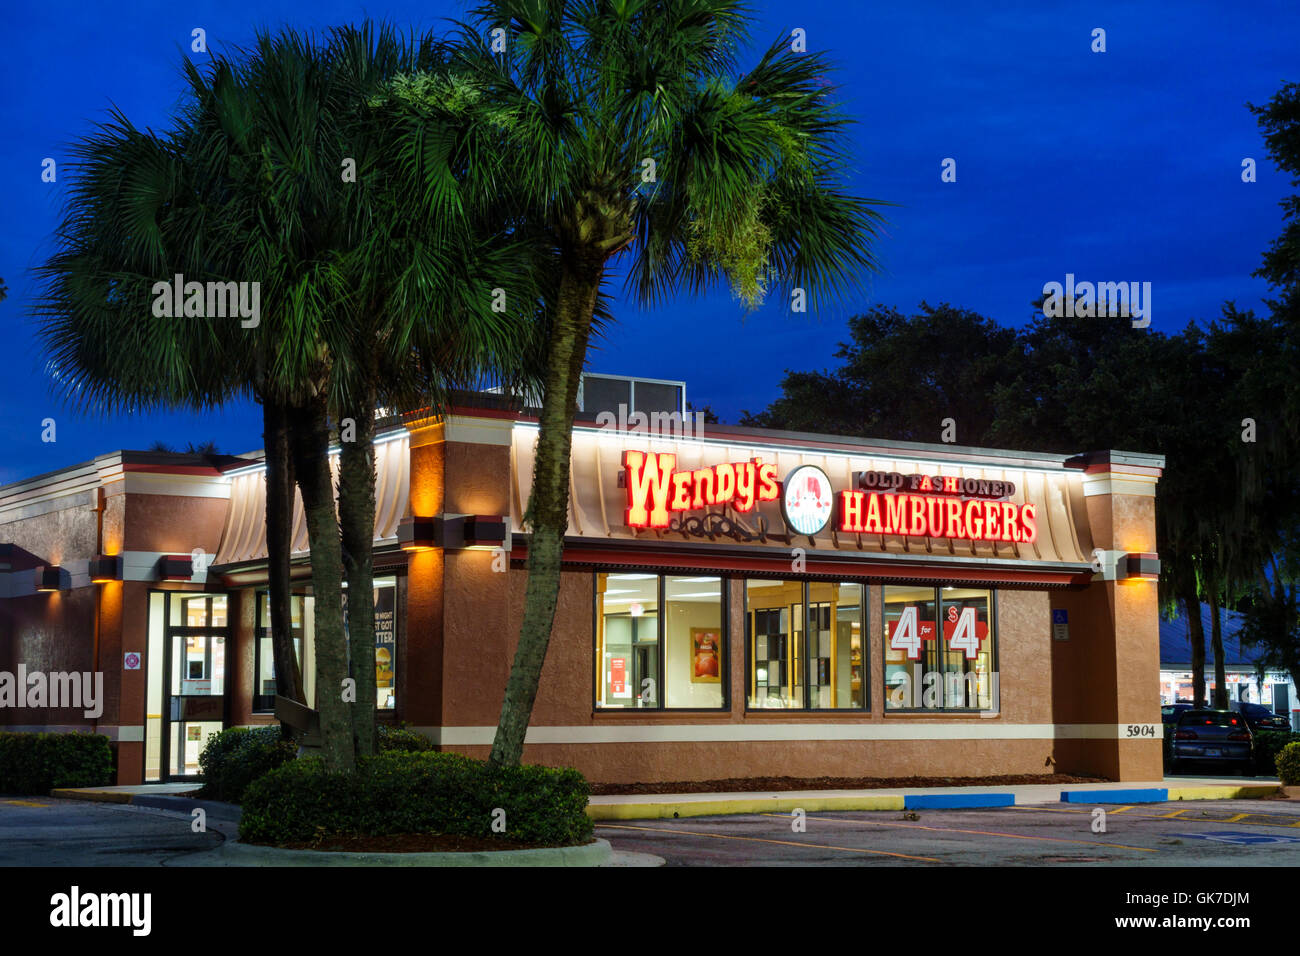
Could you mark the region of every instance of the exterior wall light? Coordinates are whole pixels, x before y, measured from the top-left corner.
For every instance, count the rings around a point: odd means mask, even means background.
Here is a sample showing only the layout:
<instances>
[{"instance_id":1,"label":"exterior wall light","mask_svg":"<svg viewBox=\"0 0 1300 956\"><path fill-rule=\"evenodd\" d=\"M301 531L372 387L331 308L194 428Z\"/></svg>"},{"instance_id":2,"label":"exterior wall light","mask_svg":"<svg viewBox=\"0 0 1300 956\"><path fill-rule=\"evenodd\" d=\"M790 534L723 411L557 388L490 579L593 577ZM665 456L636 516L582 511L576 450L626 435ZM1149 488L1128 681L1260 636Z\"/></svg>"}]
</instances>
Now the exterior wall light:
<instances>
[{"instance_id":1,"label":"exterior wall light","mask_svg":"<svg viewBox=\"0 0 1300 956\"><path fill-rule=\"evenodd\" d=\"M38 566L34 571L35 591L42 592L54 592L68 589L64 581L63 568L56 565Z\"/></svg>"},{"instance_id":2,"label":"exterior wall light","mask_svg":"<svg viewBox=\"0 0 1300 956\"><path fill-rule=\"evenodd\" d=\"M1128 553L1122 563L1122 575L1116 575L1126 580L1144 580L1157 581L1160 575L1161 563L1156 553Z\"/></svg>"},{"instance_id":3,"label":"exterior wall light","mask_svg":"<svg viewBox=\"0 0 1300 956\"><path fill-rule=\"evenodd\" d=\"M506 540L506 520L504 516L492 515L468 515L463 519L463 545L466 549L483 550L494 550L503 546Z\"/></svg>"},{"instance_id":4,"label":"exterior wall light","mask_svg":"<svg viewBox=\"0 0 1300 956\"><path fill-rule=\"evenodd\" d=\"M161 581L189 581L193 575L192 555L163 555L158 560L156 567L157 578Z\"/></svg>"},{"instance_id":5,"label":"exterior wall light","mask_svg":"<svg viewBox=\"0 0 1300 956\"><path fill-rule=\"evenodd\" d=\"M101 555L90 560L88 568L90 578L93 583L107 583L122 580L122 557L118 555L114 556Z\"/></svg>"},{"instance_id":6,"label":"exterior wall light","mask_svg":"<svg viewBox=\"0 0 1300 956\"><path fill-rule=\"evenodd\" d=\"M402 518L398 527L398 540L401 550L411 552L430 550L438 546L437 539L437 526L438 519L431 517L410 516Z\"/></svg>"}]
</instances>

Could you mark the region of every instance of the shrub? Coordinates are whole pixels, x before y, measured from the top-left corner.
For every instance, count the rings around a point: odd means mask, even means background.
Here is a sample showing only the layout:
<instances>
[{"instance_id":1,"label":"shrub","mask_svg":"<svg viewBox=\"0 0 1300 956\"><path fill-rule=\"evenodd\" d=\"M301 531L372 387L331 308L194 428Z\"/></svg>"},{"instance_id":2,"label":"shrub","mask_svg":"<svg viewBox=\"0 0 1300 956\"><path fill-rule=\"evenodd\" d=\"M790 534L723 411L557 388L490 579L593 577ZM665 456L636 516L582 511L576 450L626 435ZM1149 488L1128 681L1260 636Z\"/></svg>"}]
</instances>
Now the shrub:
<instances>
[{"instance_id":1,"label":"shrub","mask_svg":"<svg viewBox=\"0 0 1300 956\"><path fill-rule=\"evenodd\" d=\"M468 836L542 845L574 845L591 841L594 824L585 813L590 787L577 770L530 766L500 768L454 753L393 751L359 761L356 773L329 773L317 756L295 761L264 776L249 787L243 803L240 837L249 842L276 844L316 841L334 836L427 833ZM491 831L495 809L505 810L505 832Z\"/></svg>"},{"instance_id":2,"label":"shrub","mask_svg":"<svg viewBox=\"0 0 1300 956\"><path fill-rule=\"evenodd\" d=\"M205 781L200 794L207 798L237 803L241 801L247 788L253 781L296 757L297 745L283 739L279 724L256 728L230 728L211 737L199 757L200 774Z\"/></svg>"},{"instance_id":3,"label":"shrub","mask_svg":"<svg viewBox=\"0 0 1300 956\"><path fill-rule=\"evenodd\" d=\"M1285 731L1259 731L1254 736L1256 771L1260 775L1270 776L1276 773L1275 757L1284 747L1291 743L1300 742L1300 733Z\"/></svg>"},{"instance_id":4,"label":"shrub","mask_svg":"<svg viewBox=\"0 0 1300 956\"><path fill-rule=\"evenodd\" d=\"M417 732L400 727L390 727L382 723L377 725L378 735L378 753L385 753L394 751L423 752L431 750L433 746L432 741Z\"/></svg>"},{"instance_id":5,"label":"shrub","mask_svg":"<svg viewBox=\"0 0 1300 956\"><path fill-rule=\"evenodd\" d=\"M1275 761L1279 779L1282 784L1290 786L1300 784L1300 741L1287 744L1276 756Z\"/></svg>"},{"instance_id":6,"label":"shrub","mask_svg":"<svg viewBox=\"0 0 1300 956\"><path fill-rule=\"evenodd\" d=\"M0 794L47 794L54 788L102 786L113 781L113 762L110 741L106 736L88 733L0 733Z\"/></svg>"}]
</instances>

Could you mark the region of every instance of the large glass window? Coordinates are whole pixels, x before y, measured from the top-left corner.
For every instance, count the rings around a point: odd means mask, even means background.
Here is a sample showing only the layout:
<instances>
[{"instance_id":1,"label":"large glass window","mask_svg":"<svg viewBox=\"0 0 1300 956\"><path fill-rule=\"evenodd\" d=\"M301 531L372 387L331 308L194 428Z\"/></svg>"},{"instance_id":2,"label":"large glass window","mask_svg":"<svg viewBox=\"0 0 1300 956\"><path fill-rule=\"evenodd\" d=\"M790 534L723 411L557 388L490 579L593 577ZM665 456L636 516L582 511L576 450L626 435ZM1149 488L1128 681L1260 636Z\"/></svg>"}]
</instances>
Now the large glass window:
<instances>
[{"instance_id":1,"label":"large glass window","mask_svg":"<svg viewBox=\"0 0 1300 956\"><path fill-rule=\"evenodd\" d=\"M992 618L993 596L990 590L950 586L939 588L907 586L884 586L883 591L884 627L884 676L887 710L987 710L996 708L995 637Z\"/></svg>"},{"instance_id":2,"label":"large glass window","mask_svg":"<svg viewBox=\"0 0 1300 956\"><path fill-rule=\"evenodd\" d=\"M595 577L596 701L597 708L651 708L718 709L726 707L727 667L725 581L715 576L596 573Z\"/></svg>"},{"instance_id":3,"label":"large glass window","mask_svg":"<svg viewBox=\"0 0 1300 956\"><path fill-rule=\"evenodd\" d=\"M753 579L745 582L746 608L746 639L749 662L748 707L758 709L862 709L867 706L865 645L862 632L864 589L859 583L812 582Z\"/></svg>"},{"instance_id":4,"label":"large glass window","mask_svg":"<svg viewBox=\"0 0 1300 956\"><path fill-rule=\"evenodd\" d=\"M723 613L722 579L718 577L687 577L670 575L665 578L665 645L666 661L664 694L666 706L670 708L722 708L724 669L727 665L726 642Z\"/></svg>"},{"instance_id":5,"label":"large glass window","mask_svg":"<svg viewBox=\"0 0 1300 956\"><path fill-rule=\"evenodd\" d=\"M398 617L396 577L374 579L376 706L381 711L395 709L397 659ZM254 710L266 712L274 710L275 683L274 660L269 611L269 594L259 591L257 607L254 702ZM303 672L304 692L309 702L314 702L314 598L309 594L291 595L291 622L294 650ZM347 590L342 591L345 634L347 625Z\"/></svg>"},{"instance_id":6,"label":"large glass window","mask_svg":"<svg viewBox=\"0 0 1300 956\"><path fill-rule=\"evenodd\" d=\"M378 710L395 710L397 653L397 629L396 578L375 578L373 593L376 690L376 706ZM347 628L347 590L345 585L343 593L343 606L345 633Z\"/></svg>"},{"instance_id":7,"label":"large glass window","mask_svg":"<svg viewBox=\"0 0 1300 956\"><path fill-rule=\"evenodd\" d=\"M940 596L940 619L942 623L945 708L989 710L995 708L996 696L991 617L992 591L949 586L942 589Z\"/></svg>"},{"instance_id":8,"label":"large glass window","mask_svg":"<svg viewBox=\"0 0 1300 956\"><path fill-rule=\"evenodd\" d=\"M862 626L863 588L861 584L810 582L808 586L810 686L811 704L816 709L862 709L865 705L865 677Z\"/></svg>"},{"instance_id":9,"label":"large glass window","mask_svg":"<svg viewBox=\"0 0 1300 956\"><path fill-rule=\"evenodd\" d=\"M258 592L257 603L254 700L253 711L273 711L276 692L276 682L268 592ZM302 644L304 632L304 596L292 595L290 600L291 628L295 656L302 667Z\"/></svg>"}]
</instances>

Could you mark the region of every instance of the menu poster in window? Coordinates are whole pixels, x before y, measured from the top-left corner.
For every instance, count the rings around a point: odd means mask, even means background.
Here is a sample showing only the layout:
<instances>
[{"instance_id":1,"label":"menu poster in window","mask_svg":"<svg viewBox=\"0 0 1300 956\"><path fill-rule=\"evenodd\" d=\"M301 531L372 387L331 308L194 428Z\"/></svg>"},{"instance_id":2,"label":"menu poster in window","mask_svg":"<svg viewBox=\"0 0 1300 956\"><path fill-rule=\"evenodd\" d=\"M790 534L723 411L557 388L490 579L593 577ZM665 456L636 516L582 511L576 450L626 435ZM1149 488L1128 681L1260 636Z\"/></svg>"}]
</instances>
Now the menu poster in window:
<instances>
[{"instance_id":1,"label":"menu poster in window","mask_svg":"<svg viewBox=\"0 0 1300 956\"><path fill-rule=\"evenodd\" d=\"M626 678L626 659L621 657L615 657L610 660L610 668L609 679L611 687L611 696L618 698L630 698L632 694Z\"/></svg>"},{"instance_id":2,"label":"menu poster in window","mask_svg":"<svg viewBox=\"0 0 1300 956\"><path fill-rule=\"evenodd\" d=\"M392 707L395 693L394 676L396 650L395 641L395 587L375 588L374 607L375 656L377 695L377 703L380 708Z\"/></svg>"},{"instance_id":3,"label":"menu poster in window","mask_svg":"<svg viewBox=\"0 0 1300 956\"><path fill-rule=\"evenodd\" d=\"M691 682L720 683L720 649L721 645L720 634L717 629L703 628L692 628L690 633L691 639Z\"/></svg>"}]
</instances>

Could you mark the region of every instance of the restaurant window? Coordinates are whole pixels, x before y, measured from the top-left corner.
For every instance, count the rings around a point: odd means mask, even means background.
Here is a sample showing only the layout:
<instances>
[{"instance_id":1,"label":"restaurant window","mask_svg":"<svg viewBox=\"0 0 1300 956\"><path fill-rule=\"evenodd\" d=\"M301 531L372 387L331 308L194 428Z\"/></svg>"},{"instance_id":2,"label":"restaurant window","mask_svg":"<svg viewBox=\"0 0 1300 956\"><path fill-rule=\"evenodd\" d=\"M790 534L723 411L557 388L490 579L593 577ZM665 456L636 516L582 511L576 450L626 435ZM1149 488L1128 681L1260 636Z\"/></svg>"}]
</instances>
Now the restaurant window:
<instances>
[{"instance_id":1,"label":"restaurant window","mask_svg":"<svg viewBox=\"0 0 1300 956\"><path fill-rule=\"evenodd\" d=\"M258 592L255 640L255 683L253 709L256 713L274 711L274 698L276 694L276 682L268 592ZM301 668L302 660L302 643L304 631L304 597L300 595L291 595L290 603L291 631L295 656Z\"/></svg>"},{"instance_id":2,"label":"restaurant window","mask_svg":"<svg viewBox=\"0 0 1300 956\"><path fill-rule=\"evenodd\" d=\"M376 683L376 708L381 711L395 709L396 686L395 675L397 663L397 590L395 577L373 579L375 677ZM348 592L345 584L343 592L343 610L345 634L347 633L347 606ZM349 644L349 659L352 650Z\"/></svg>"},{"instance_id":3,"label":"restaurant window","mask_svg":"<svg viewBox=\"0 0 1300 956\"><path fill-rule=\"evenodd\" d=\"M948 585L940 588L886 585L883 589L885 710L995 710L998 702L995 663L996 646L992 612L993 591Z\"/></svg>"},{"instance_id":4,"label":"restaurant window","mask_svg":"<svg viewBox=\"0 0 1300 956\"><path fill-rule=\"evenodd\" d=\"M864 589L861 584L753 579L745 582L746 610L746 642L749 661L748 707L755 709L861 710L867 706L865 642L863 636Z\"/></svg>"},{"instance_id":5,"label":"restaurant window","mask_svg":"<svg viewBox=\"0 0 1300 956\"><path fill-rule=\"evenodd\" d=\"M726 622L723 579L713 576L596 573L595 577L596 707L603 709L641 708L668 709L720 709L726 706Z\"/></svg>"}]
</instances>

